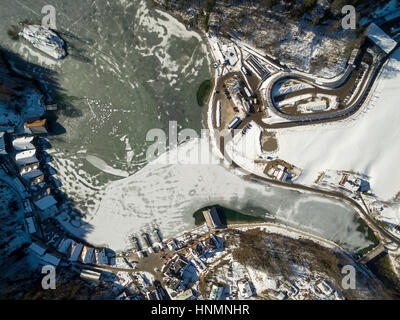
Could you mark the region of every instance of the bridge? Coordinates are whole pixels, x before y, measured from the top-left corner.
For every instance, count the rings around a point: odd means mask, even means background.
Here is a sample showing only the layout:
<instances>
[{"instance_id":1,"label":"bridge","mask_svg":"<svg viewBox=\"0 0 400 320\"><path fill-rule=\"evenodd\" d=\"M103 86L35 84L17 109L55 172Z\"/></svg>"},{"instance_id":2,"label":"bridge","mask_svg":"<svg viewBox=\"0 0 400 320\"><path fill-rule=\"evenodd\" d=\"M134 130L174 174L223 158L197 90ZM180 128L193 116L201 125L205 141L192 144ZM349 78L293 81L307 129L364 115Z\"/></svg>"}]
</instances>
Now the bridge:
<instances>
[{"instance_id":1,"label":"bridge","mask_svg":"<svg viewBox=\"0 0 400 320\"><path fill-rule=\"evenodd\" d=\"M386 251L386 249L383 244L380 244L372 250L367 253L357 260L357 263L364 264L368 263L370 261L382 253Z\"/></svg>"}]
</instances>

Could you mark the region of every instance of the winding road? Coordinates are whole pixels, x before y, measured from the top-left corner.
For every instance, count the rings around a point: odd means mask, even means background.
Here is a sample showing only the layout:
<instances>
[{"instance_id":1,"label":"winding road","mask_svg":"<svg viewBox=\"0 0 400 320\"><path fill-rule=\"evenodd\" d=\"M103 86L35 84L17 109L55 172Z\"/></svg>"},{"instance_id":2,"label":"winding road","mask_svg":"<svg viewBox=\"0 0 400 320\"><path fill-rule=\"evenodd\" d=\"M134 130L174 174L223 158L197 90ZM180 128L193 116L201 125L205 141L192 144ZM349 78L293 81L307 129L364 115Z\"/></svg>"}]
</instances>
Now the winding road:
<instances>
[{"instance_id":1,"label":"winding road","mask_svg":"<svg viewBox=\"0 0 400 320\"><path fill-rule=\"evenodd\" d=\"M342 120L351 116L363 107L373 91L377 79L391 55L379 55L375 57L367 72L367 75L350 100L348 104L337 110L326 112L320 112L311 114L295 115L290 115L281 111L276 107L272 91L273 87L280 81L287 79L296 79L313 85L326 90L330 90L346 86L349 76L346 71L342 76L347 78L345 81L338 81L339 86L324 86L315 78L296 72L279 71L267 79L266 93L264 102L272 112L288 121L280 122L272 124L268 124L262 121L262 117L265 116L264 112L250 114L242 119L242 122L237 129L242 129L251 121L255 122L263 128L268 129L276 129ZM265 182L269 184L287 188L304 192L304 191L318 194L343 201L352 206L363 220L374 232L385 245L394 244L398 247L390 250L396 250L400 245L400 239L396 237L376 222L371 216L368 207L365 208L355 200L339 192L319 189L300 184L288 183L270 179L250 172L246 177L251 180ZM211 131L217 130L214 111L218 95L213 93L221 86L221 81L234 74L241 76L239 73L229 73L219 77L217 76L209 103L209 108L208 113L211 115L208 122L208 126ZM224 150L224 142L222 136L221 141L217 145L222 156L234 167L243 169L248 172L229 157ZM262 85L261 82L254 91L259 96L261 96L259 89ZM243 62L242 48L235 42L234 43L240 48L241 56L241 61ZM361 63L362 59L358 59L358 68ZM249 83L248 79L244 79L246 83ZM366 48L363 49L365 54Z\"/></svg>"}]
</instances>

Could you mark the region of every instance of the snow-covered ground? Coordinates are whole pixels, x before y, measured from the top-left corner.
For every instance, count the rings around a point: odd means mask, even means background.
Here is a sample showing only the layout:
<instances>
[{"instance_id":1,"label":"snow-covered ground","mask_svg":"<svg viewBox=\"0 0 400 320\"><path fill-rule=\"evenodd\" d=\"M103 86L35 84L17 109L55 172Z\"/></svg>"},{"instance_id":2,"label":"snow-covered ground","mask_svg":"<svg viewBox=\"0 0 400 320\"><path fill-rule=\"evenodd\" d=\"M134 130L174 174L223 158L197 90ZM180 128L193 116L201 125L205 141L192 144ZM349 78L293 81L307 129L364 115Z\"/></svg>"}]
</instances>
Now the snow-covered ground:
<instances>
[{"instance_id":1,"label":"snow-covered ground","mask_svg":"<svg viewBox=\"0 0 400 320\"><path fill-rule=\"evenodd\" d=\"M255 183L242 179L233 172L218 164L199 164L196 151L201 145L204 151L199 153L204 157L206 153L215 157L209 148L209 140L195 139L178 147L180 164L167 164L165 160L171 152L167 152L135 174L108 184L105 189L100 191L100 203L96 205L97 209L85 218L86 223L81 224L76 219L68 224L67 214L60 218L69 231L95 245L105 245L115 250L122 250L129 247L129 236L158 227L165 238L175 235L194 226L193 212L208 205L217 204L241 210L252 208L261 208L286 223L305 231L320 235L328 239L345 243L348 248L355 249L366 247L369 243L364 234L357 231L358 225L355 221L355 214L353 210L338 201Z\"/></svg>"},{"instance_id":2,"label":"snow-covered ground","mask_svg":"<svg viewBox=\"0 0 400 320\"><path fill-rule=\"evenodd\" d=\"M353 170L370 176L371 189L378 197L387 200L395 196L400 190L400 171L396 160L400 155L400 146L398 142L400 137L400 111L398 106L400 73L400 49L397 49L384 68L372 97L362 111L350 119L323 125L316 125L291 129L277 130L279 149L276 156L303 169L303 172L298 181L301 183L310 185L317 177L317 173L327 169L338 170Z\"/></svg>"},{"instance_id":3,"label":"snow-covered ground","mask_svg":"<svg viewBox=\"0 0 400 320\"><path fill-rule=\"evenodd\" d=\"M313 86L303 82L297 82L291 81L293 82L285 85L282 83L278 84L273 87L272 96L277 96L290 93L309 88L313 88Z\"/></svg>"},{"instance_id":4,"label":"snow-covered ground","mask_svg":"<svg viewBox=\"0 0 400 320\"><path fill-rule=\"evenodd\" d=\"M248 127L244 133L242 130L234 130L239 132L234 133L233 139L226 144L225 149L225 153L236 163L243 169L247 170L252 173L262 176L267 177L263 172L265 167L265 164L254 163L254 159L259 159L262 153L261 139L261 135L263 130L260 126L253 121L248 124L252 127Z\"/></svg>"}]
</instances>

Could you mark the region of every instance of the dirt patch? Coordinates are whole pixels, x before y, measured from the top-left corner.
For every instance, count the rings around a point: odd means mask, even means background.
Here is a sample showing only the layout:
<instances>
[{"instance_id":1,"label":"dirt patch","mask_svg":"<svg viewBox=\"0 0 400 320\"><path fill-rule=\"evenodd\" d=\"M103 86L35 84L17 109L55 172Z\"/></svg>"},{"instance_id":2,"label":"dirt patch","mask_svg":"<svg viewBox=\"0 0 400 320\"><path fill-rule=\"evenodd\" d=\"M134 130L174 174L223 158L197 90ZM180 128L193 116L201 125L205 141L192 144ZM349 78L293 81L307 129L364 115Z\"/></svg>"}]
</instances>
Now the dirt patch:
<instances>
[{"instance_id":1,"label":"dirt patch","mask_svg":"<svg viewBox=\"0 0 400 320\"><path fill-rule=\"evenodd\" d=\"M263 151L266 152L273 152L277 150L278 148L278 144L276 136L277 135L273 132L268 131L264 130L261 138L262 148Z\"/></svg>"}]
</instances>

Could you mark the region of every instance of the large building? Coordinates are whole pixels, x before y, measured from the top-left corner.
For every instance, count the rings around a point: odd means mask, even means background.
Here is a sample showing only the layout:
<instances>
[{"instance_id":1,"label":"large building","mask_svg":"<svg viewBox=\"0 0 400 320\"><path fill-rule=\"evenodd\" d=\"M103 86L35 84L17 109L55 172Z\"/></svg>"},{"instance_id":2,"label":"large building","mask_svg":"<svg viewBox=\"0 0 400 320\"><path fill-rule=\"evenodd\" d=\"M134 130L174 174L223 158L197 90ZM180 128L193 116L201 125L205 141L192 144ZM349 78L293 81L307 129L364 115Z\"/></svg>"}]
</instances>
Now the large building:
<instances>
[{"instance_id":1,"label":"large building","mask_svg":"<svg viewBox=\"0 0 400 320\"><path fill-rule=\"evenodd\" d=\"M62 259L55 254L45 253L41 258L43 264L45 265L50 264L56 267L58 266Z\"/></svg>"},{"instance_id":2,"label":"large building","mask_svg":"<svg viewBox=\"0 0 400 320\"><path fill-rule=\"evenodd\" d=\"M65 239L62 239L58 246L58 252L59 252L66 255L70 256L73 244L74 244L74 242L73 240L68 238L63 238Z\"/></svg>"},{"instance_id":3,"label":"large building","mask_svg":"<svg viewBox=\"0 0 400 320\"><path fill-rule=\"evenodd\" d=\"M212 207L212 208L202 212L206 221L206 223L210 230L211 230L223 227L223 224L222 224L220 219L216 208L214 207Z\"/></svg>"}]
</instances>

